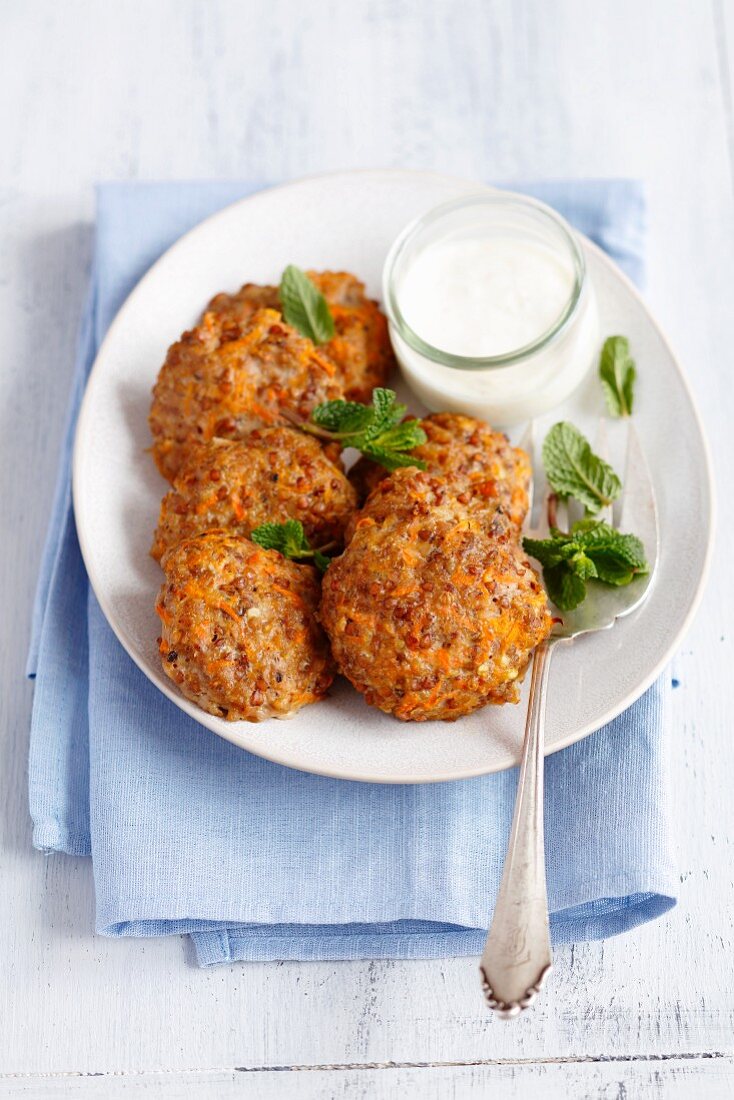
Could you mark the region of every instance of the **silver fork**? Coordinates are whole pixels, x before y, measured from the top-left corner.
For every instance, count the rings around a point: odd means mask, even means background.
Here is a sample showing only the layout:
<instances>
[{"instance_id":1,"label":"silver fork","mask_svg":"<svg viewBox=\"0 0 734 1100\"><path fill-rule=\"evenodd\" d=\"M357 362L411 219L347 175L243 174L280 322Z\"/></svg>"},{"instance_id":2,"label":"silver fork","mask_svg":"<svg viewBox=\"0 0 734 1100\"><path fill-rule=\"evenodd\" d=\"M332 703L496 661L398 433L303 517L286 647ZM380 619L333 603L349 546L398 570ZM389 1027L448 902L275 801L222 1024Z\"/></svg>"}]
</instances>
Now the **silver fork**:
<instances>
[{"instance_id":1,"label":"silver fork","mask_svg":"<svg viewBox=\"0 0 734 1100\"><path fill-rule=\"evenodd\" d=\"M533 663L523 749L511 833L495 910L480 965L482 985L489 1006L504 1018L514 1017L533 1002L552 966L544 854L543 791L545 703L551 656L556 645L570 643L584 635L612 627L617 619L638 609L650 592L658 557L658 522L652 481L634 426L629 422L622 498L617 525L623 531L636 534L644 544L650 572L625 587L616 588L590 582L585 600L576 611L563 613L563 620L536 650ZM545 493L539 525L525 533L537 538L547 537L549 493ZM606 427L602 420L595 444L595 452L606 458ZM534 459L533 424L522 443ZM598 517L614 524L611 506Z\"/></svg>"}]
</instances>

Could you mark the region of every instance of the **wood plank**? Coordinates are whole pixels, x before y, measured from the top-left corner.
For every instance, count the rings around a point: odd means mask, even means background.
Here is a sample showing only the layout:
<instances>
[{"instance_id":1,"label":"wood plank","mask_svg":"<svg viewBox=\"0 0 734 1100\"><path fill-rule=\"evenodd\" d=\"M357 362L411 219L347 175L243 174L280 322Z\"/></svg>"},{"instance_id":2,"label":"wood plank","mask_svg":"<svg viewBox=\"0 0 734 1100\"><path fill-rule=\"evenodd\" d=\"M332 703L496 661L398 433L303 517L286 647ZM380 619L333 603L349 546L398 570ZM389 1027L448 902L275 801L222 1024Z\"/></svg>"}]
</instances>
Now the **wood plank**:
<instances>
[{"instance_id":1,"label":"wood plank","mask_svg":"<svg viewBox=\"0 0 734 1100\"><path fill-rule=\"evenodd\" d=\"M734 190L734 20L731 5L727 5L724 0L712 0L712 8L717 50L719 76L727 133L727 151L732 184Z\"/></svg>"},{"instance_id":2,"label":"wood plank","mask_svg":"<svg viewBox=\"0 0 734 1100\"><path fill-rule=\"evenodd\" d=\"M202 1092L212 1100L332 1100L378 1097L382 1100L462 1100L490 1095L496 1100L528 1100L534 1096L549 1100L564 1100L568 1097L607 1100L631 1096L639 1100L665 1095L666 1100L684 1100L705 1095L706 1100L730 1100L734 1068L731 1059L700 1058L629 1061L516 1063L430 1066L317 1067L270 1070L218 1070L169 1074L133 1074L115 1077L106 1076L0 1079L0 1098L48 1100L63 1096L67 1100L125 1100L132 1096L155 1097L159 1100L185 1100Z\"/></svg>"},{"instance_id":3,"label":"wood plank","mask_svg":"<svg viewBox=\"0 0 734 1100\"><path fill-rule=\"evenodd\" d=\"M93 937L93 883L88 862L31 853L25 789L26 734L31 692L22 678L30 602L51 493L76 326L89 258L90 183L97 178L244 176L278 179L331 168L390 164L451 170L490 180L538 176L641 175L650 190L650 296L689 371L722 462L731 456L732 392L726 372L734 335L730 297L734 271L734 212L726 157L727 113L714 7L691 0L619 0L614 4L467 1L460 12L439 0L379 0L369 5L304 5L282 0L214 0L203 8L192 0L107 5L39 0L4 12L7 33L0 36L0 98L14 107L1 120L4 153L0 189L0 324L3 334L0 490L8 538L0 539L1 665L0 818L4 844L0 853L3 995L0 1070L22 1072L167 1070L395 1061L410 1062L713 1052L731 1054L734 1023L732 805L734 758L730 750L732 574L726 551L734 526L727 496L722 500L721 549L705 605L677 661L670 763L682 881L680 906L669 918L615 941L559 950L554 981L534 1011L510 1026L487 1017L478 994L475 960L252 965L197 971L183 942L115 942ZM470 1069L409 1072L456 1095ZM695 1066L708 1083L731 1071L724 1060ZM590 1089L615 1089L614 1067L587 1078ZM358 1076L332 1078L368 1091L389 1078ZM556 1069L496 1070L545 1082ZM102 1088L113 1079L79 1078L73 1088ZM678 1080L700 1081L685 1061ZM495 1071L481 1066L477 1094ZM657 1065L639 1071L651 1089Z\"/></svg>"}]
</instances>

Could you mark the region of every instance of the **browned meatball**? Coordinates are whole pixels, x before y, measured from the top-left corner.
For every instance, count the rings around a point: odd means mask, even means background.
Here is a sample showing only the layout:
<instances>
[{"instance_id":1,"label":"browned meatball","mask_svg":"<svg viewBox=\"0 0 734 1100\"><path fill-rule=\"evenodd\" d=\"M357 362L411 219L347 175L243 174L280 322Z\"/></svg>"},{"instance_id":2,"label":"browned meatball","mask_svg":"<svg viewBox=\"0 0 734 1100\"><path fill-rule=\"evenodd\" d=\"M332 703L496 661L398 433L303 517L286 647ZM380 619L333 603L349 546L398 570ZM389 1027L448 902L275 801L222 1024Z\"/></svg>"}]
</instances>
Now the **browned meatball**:
<instances>
[{"instance_id":1,"label":"browned meatball","mask_svg":"<svg viewBox=\"0 0 734 1100\"><path fill-rule=\"evenodd\" d=\"M350 541L357 527L367 525L410 521L415 518L430 516L435 519L456 520L457 515L471 515L478 525L490 535L509 533L516 538L516 530L497 499L473 496L446 478L411 467L398 469L378 482L361 509L353 513L346 530L345 541Z\"/></svg>"},{"instance_id":2,"label":"browned meatball","mask_svg":"<svg viewBox=\"0 0 734 1100\"><path fill-rule=\"evenodd\" d=\"M223 292L216 294L207 305L205 313L215 313L223 322L237 324L246 322L257 310L265 308L280 311L281 307L278 286L246 283L234 295Z\"/></svg>"},{"instance_id":3,"label":"browned meatball","mask_svg":"<svg viewBox=\"0 0 734 1100\"><path fill-rule=\"evenodd\" d=\"M334 670L328 643L315 618L319 597L319 581L316 569L289 561L276 552L263 550L245 538L222 531L213 531L183 541L163 556L162 565L166 575L156 608L163 626L159 647L164 671L184 695L207 712L226 719L255 721L292 715L305 704L322 699L333 679Z\"/></svg>"},{"instance_id":4,"label":"browned meatball","mask_svg":"<svg viewBox=\"0 0 734 1100\"><path fill-rule=\"evenodd\" d=\"M182 539L215 528L225 528L234 534L249 536L254 528L266 522L300 521L308 538L315 547L334 543L338 548L343 544L345 528L356 508L356 493L341 469L330 460L317 440L294 429L274 427L254 430L241 441L214 440L193 446L174 483L174 487L163 499L151 554L156 559Z\"/></svg>"},{"instance_id":5,"label":"browned meatball","mask_svg":"<svg viewBox=\"0 0 734 1100\"><path fill-rule=\"evenodd\" d=\"M344 272L321 272L309 271L308 275L327 300L335 323L336 335L319 349L334 362L343 385L345 398L369 403L373 389L384 384L395 363L386 320L376 302L366 297L364 284L351 274ZM278 287L246 284L235 294L220 293L209 304L208 309L229 322L241 323L257 309L265 307L280 310Z\"/></svg>"},{"instance_id":6,"label":"browned meatball","mask_svg":"<svg viewBox=\"0 0 734 1100\"><path fill-rule=\"evenodd\" d=\"M255 312L240 324L207 312L201 323L170 348L153 391L153 400L149 421L154 440L153 455L161 473L171 481L177 475L193 442L206 442L214 437L240 438L253 428L281 422L283 409L306 420L316 404L343 396L333 362L283 321L278 312L266 309Z\"/></svg>"},{"instance_id":7,"label":"browned meatball","mask_svg":"<svg viewBox=\"0 0 734 1100\"><path fill-rule=\"evenodd\" d=\"M408 513L399 501L394 514L379 522L369 515L360 520L344 554L333 562L324 576L320 617L330 639L337 667L372 705L403 720L457 719L489 703L517 702L520 682L533 650L550 632L552 621L544 591L519 546L513 529L502 521L491 532L460 504L447 485L444 496L437 478L424 485L426 512L418 506L421 490L417 487Z\"/></svg>"},{"instance_id":8,"label":"browned meatball","mask_svg":"<svg viewBox=\"0 0 734 1100\"><path fill-rule=\"evenodd\" d=\"M504 434L493 430L483 421L454 413L437 413L422 419L421 424L428 437L426 443L415 448L412 455L426 463L428 472L446 477L467 499L471 498L478 509L486 500L492 509L498 502L518 531L522 526L528 509L531 472L529 459L525 452L512 446ZM361 458L351 470L349 475L361 499L365 498L386 475L385 468Z\"/></svg>"}]
</instances>

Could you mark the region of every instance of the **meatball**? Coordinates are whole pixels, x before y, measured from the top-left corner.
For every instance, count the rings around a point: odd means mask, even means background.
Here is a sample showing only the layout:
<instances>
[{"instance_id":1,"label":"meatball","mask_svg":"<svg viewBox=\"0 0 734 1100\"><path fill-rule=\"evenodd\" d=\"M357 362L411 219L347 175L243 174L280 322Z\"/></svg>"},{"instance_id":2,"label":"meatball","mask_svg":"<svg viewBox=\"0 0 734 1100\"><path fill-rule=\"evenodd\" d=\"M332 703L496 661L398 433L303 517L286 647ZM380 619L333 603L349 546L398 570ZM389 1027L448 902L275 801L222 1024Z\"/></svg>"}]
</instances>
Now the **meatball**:
<instances>
[{"instance_id":1,"label":"meatball","mask_svg":"<svg viewBox=\"0 0 734 1100\"><path fill-rule=\"evenodd\" d=\"M278 286L247 283L242 286L240 290L233 294L222 292L213 297L206 307L205 313L213 313L225 323L237 324L246 322L257 310L265 308L280 311L281 307Z\"/></svg>"},{"instance_id":2,"label":"meatball","mask_svg":"<svg viewBox=\"0 0 734 1100\"><path fill-rule=\"evenodd\" d=\"M306 704L323 698L335 675L328 643L316 619L320 583L315 569L286 560L275 551L264 551L246 538L223 531L212 531L183 541L165 554L161 562L166 575L156 607L163 625L159 646L164 671L185 696L209 713L231 720L259 721L272 717L288 717Z\"/></svg>"},{"instance_id":3,"label":"meatball","mask_svg":"<svg viewBox=\"0 0 734 1100\"><path fill-rule=\"evenodd\" d=\"M343 392L333 363L284 321L276 310L261 309L240 323L207 312L200 324L172 345L156 382L149 421L154 440L152 451L159 471L172 481L180 469L193 442L206 442L214 437L237 439L252 429L282 421L283 409L306 420L314 407L321 402L341 397Z\"/></svg>"},{"instance_id":4,"label":"meatball","mask_svg":"<svg viewBox=\"0 0 734 1100\"><path fill-rule=\"evenodd\" d=\"M436 519L456 520L458 516L472 515L478 525L490 535L511 533L516 537L516 530L496 499L475 497L446 478L410 466L396 470L379 481L360 510L354 512L346 529L345 542L349 542L358 526L402 523L417 518L430 516Z\"/></svg>"},{"instance_id":5,"label":"meatball","mask_svg":"<svg viewBox=\"0 0 734 1100\"><path fill-rule=\"evenodd\" d=\"M427 442L415 448L412 455L426 463L427 471L445 477L463 493L470 495L478 508L486 500L492 508L498 502L517 529L521 529L529 506L529 490L532 472L529 459L525 452L512 446L504 434L493 430L483 421L454 413L437 413L422 419L421 424L427 436ZM357 462L349 475L361 499L365 498L386 475L384 468L364 458Z\"/></svg>"},{"instance_id":6,"label":"meatball","mask_svg":"<svg viewBox=\"0 0 734 1100\"><path fill-rule=\"evenodd\" d=\"M364 284L351 274L343 272L308 272L309 277L323 294L329 304L336 330L333 339L318 349L333 361L344 388L344 396L350 400L369 402L374 387L383 386L395 363L386 320L376 302L366 297ZM228 322L240 323L261 307L280 309L278 287L246 284L235 294L220 293L210 303L207 309Z\"/></svg>"},{"instance_id":7,"label":"meatball","mask_svg":"<svg viewBox=\"0 0 734 1100\"><path fill-rule=\"evenodd\" d=\"M517 702L520 682L534 648L551 632L552 620L545 593L517 541L515 530L502 519L492 531L455 498L447 485L444 497L435 483L425 486L426 509L420 508L420 488L416 488L409 512L400 505L380 523L367 513L359 520L345 552L329 566L324 578L319 616L329 637L337 666L369 703L403 720L457 719L489 703Z\"/></svg>"},{"instance_id":8,"label":"meatball","mask_svg":"<svg viewBox=\"0 0 734 1100\"><path fill-rule=\"evenodd\" d=\"M163 499L151 554L156 559L182 539L215 528L227 528L231 533L247 536L260 524L295 519L302 523L307 536L316 548L330 543L342 547L345 527L356 508L356 493L340 467L332 463L317 439L285 426L253 430L241 440L231 441L216 439L192 446L171 490Z\"/></svg>"}]
</instances>

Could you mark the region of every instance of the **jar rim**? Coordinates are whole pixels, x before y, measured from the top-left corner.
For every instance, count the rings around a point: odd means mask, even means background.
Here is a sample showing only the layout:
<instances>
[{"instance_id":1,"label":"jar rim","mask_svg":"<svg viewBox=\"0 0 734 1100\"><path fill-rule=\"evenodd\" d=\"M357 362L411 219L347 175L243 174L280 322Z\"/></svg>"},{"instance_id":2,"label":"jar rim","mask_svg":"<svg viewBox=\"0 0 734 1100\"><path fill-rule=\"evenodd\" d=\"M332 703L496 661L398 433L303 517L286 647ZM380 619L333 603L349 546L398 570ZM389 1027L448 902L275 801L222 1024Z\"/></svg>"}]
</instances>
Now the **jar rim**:
<instances>
[{"instance_id":1,"label":"jar rim","mask_svg":"<svg viewBox=\"0 0 734 1100\"><path fill-rule=\"evenodd\" d=\"M565 332L576 314L586 286L586 265L583 252L571 227L561 215L541 201L516 192L488 190L473 192L440 204L412 221L401 231L388 252L383 271L383 295L389 320L398 334L413 350L441 365L460 370L484 370L505 367L522 361L548 346ZM456 354L437 347L421 338L407 322L398 304L394 281L396 265L407 247L420 232L454 211L469 208L473 206L490 206L532 210L558 229L572 259L574 268L574 280L571 293L563 309L552 325L532 341L516 349L497 355L479 357Z\"/></svg>"}]
</instances>

